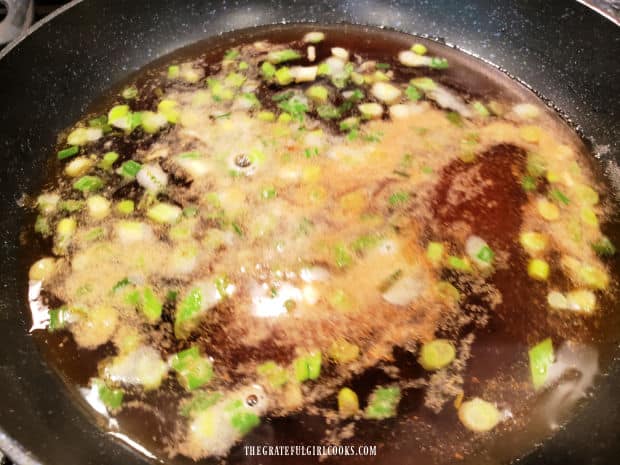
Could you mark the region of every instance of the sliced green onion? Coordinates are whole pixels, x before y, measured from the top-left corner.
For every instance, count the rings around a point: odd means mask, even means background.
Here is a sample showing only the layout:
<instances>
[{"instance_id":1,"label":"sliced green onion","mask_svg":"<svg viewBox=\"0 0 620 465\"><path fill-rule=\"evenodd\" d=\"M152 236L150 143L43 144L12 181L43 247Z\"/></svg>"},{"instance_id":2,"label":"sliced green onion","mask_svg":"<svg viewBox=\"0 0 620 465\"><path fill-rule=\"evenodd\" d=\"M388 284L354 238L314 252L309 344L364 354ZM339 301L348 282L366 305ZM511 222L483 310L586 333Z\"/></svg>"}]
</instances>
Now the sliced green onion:
<instances>
[{"instance_id":1,"label":"sliced green onion","mask_svg":"<svg viewBox=\"0 0 620 465\"><path fill-rule=\"evenodd\" d=\"M228 49L224 55L224 59L227 60L233 60L240 56L240 52L236 49Z\"/></svg>"},{"instance_id":2,"label":"sliced green onion","mask_svg":"<svg viewBox=\"0 0 620 465\"><path fill-rule=\"evenodd\" d=\"M538 153L534 152L528 152L526 160L526 169L529 175L536 177L540 177L544 175L547 170L546 164L546 160L539 155Z\"/></svg>"},{"instance_id":3,"label":"sliced green onion","mask_svg":"<svg viewBox=\"0 0 620 465\"><path fill-rule=\"evenodd\" d=\"M264 77L268 79L270 79L274 77L276 72L276 70L275 66L271 63L267 61L261 65L261 72Z\"/></svg>"},{"instance_id":4,"label":"sliced green onion","mask_svg":"<svg viewBox=\"0 0 620 465\"><path fill-rule=\"evenodd\" d=\"M118 212L124 215L128 215L134 212L134 202L131 200L123 200L117 204L116 208Z\"/></svg>"},{"instance_id":5,"label":"sliced green onion","mask_svg":"<svg viewBox=\"0 0 620 465\"><path fill-rule=\"evenodd\" d=\"M311 31L313 32L306 33L303 38L304 43L309 43L316 44L324 40L326 35L322 32L318 31Z\"/></svg>"},{"instance_id":6,"label":"sliced green onion","mask_svg":"<svg viewBox=\"0 0 620 465\"><path fill-rule=\"evenodd\" d=\"M45 193L38 196L37 201L37 207L43 215L49 215L55 212L58 206L60 200L60 196L55 193Z\"/></svg>"},{"instance_id":7,"label":"sliced green onion","mask_svg":"<svg viewBox=\"0 0 620 465\"><path fill-rule=\"evenodd\" d=\"M591 313L595 310L596 306L596 295L592 291L584 289L578 289L567 293L566 298L568 305L568 309L575 311L580 311L586 313Z\"/></svg>"},{"instance_id":8,"label":"sliced green onion","mask_svg":"<svg viewBox=\"0 0 620 465\"><path fill-rule=\"evenodd\" d=\"M224 84L229 87L236 88L237 88L241 87L246 80L247 78L243 75L239 73L233 72L231 72L226 76L224 80Z\"/></svg>"},{"instance_id":9,"label":"sliced green onion","mask_svg":"<svg viewBox=\"0 0 620 465\"><path fill-rule=\"evenodd\" d=\"M180 66L176 65L172 65L168 67L168 71L167 75L169 79L177 79L180 75Z\"/></svg>"},{"instance_id":10,"label":"sliced green onion","mask_svg":"<svg viewBox=\"0 0 620 465\"><path fill-rule=\"evenodd\" d=\"M334 248L334 259L335 263L338 268L345 268L349 266L352 262L353 257L351 255L344 244L337 244Z\"/></svg>"},{"instance_id":11,"label":"sliced green onion","mask_svg":"<svg viewBox=\"0 0 620 465\"><path fill-rule=\"evenodd\" d=\"M403 271L399 269L394 272L389 276L378 286L378 290L382 293L384 293L388 291L402 276L403 275Z\"/></svg>"},{"instance_id":12,"label":"sliced green onion","mask_svg":"<svg viewBox=\"0 0 620 465\"><path fill-rule=\"evenodd\" d=\"M459 113L452 111L446 113L446 118L454 125L458 127L462 127L464 123L463 119Z\"/></svg>"},{"instance_id":13,"label":"sliced green onion","mask_svg":"<svg viewBox=\"0 0 620 465\"><path fill-rule=\"evenodd\" d=\"M112 129L112 128L108 123L107 115L101 115L101 116L91 119L88 123L91 128L96 128L101 129L104 134L108 133L113 130Z\"/></svg>"},{"instance_id":14,"label":"sliced green onion","mask_svg":"<svg viewBox=\"0 0 620 465\"><path fill-rule=\"evenodd\" d=\"M330 75L331 71L330 67L328 63L322 63L318 65L317 70L317 75L319 76L323 76Z\"/></svg>"},{"instance_id":15,"label":"sliced green onion","mask_svg":"<svg viewBox=\"0 0 620 465\"><path fill-rule=\"evenodd\" d=\"M422 96L422 95L416 87L412 85L408 85L405 91L405 94L409 100L414 101L418 101Z\"/></svg>"},{"instance_id":16,"label":"sliced green onion","mask_svg":"<svg viewBox=\"0 0 620 465\"><path fill-rule=\"evenodd\" d=\"M395 416L398 404L401 396L401 392L399 388L394 386L395 387L379 387L374 390L370 397L369 402L365 410L365 417L369 419L374 419L379 420Z\"/></svg>"},{"instance_id":17,"label":"sliced green onion","mask_svg":"<svg viewBox=\"0 0 620 465\"><path fill-rule=\"evenodd\" d=\"M288 61L296 60L301 58L301 54L295 50L289 49L284 49L286 50L274 51L270 52L267 56L268 62L275 64L279 64L283 62Z\"/></svg>"},{"instance_id":18,"label":"sliced green onion","mask_svg":"<svg viewBox=\"0 0 620 465\"><path fill-rule=\"evenodd\" d=\"M69 310L65 307L61 307L56 309L51 309L49 312L49 318L48 331L53 332L62 329L66 327L69 321Z\"/></svg>"},{"instance_id":19,"label":"sliced green onion","mask_svg":"<svg viewBox=\"0 0 620 465\"><path fill-rule=\"evenodd\" d=\"M201 288L196 288L191 290L183 300L178 304L175 320L175 333L182 332L185 325L195 319L199 315L203 308L203 294Z\"/></svg>"},{"instance_id":20,"label":"sliced green onion","mask_svg":"<svg viewBox=\"0 0 620 465\"><path fill-rule=\"evenodd\" d=\"M584 223L589 226L594 227L598 227L599 223L598 219L594 210L590 208L582 208L580 211L580 217L583 222Z\"/></svg>"},{"instance_id":21,"label":"sliced green onion","mask_svg":"<svg viewBox=\"0 0 620 465\"><path fill-rule=\"evenodd\" d=\"M60 161L61 160L77 155L79 152L79 146L74 145L65 149L61 150L57 153L57 157Z\"/></svg>"},{"instance_id":22,"label":"sliced green onion","mask_svg":"<svg viewBox=\"0 0 620 465\"><path fill-rule=\"evenodd\" d=\"M523 126L519 132L521 138L527 142L532 143L538 143L540 139L541 135L541 129L537 126Z\"/></svg>"},{"instance_id":23,"label":"sliced green onion","mask_svg":"<svg viewBox=\"0 0 620 465\"><path fill-rule=\"evenodd\" d=\"M325 86L319 85L311 85L306 91L306 95L311 99L323 103L327 101L329 96L328 90Z\"/></svg>"},{"instance_id":24,"label":"sliced green onion","mask_svg":"<svg viewBox=\"0 0 620 465\"><path fill-rule=\"evenodd\" d=\"M285 66L278 69L275 73L275 78L277 83L282 86L287 85L294 81L294 77L289 68Z\"/></svg>"},{"instance_id":25,"label":"sliced green onion","mask_svg":"<svg viewBox=\"0 0 620 465\"><path fill-rule=\"evenodd\" d=\"M168 123L168 117L161 113L157 113L150 111L145 111L141 113L141 124L144 131L149 134L155 134Z\"/></svg>"},{"instance_id":26,"label":"sliced green onion","mask_svg":"<svg viewBox=\"0 0 620 465\"><path fill-rule=\"evenodd\" d=\"M529 254L534 255L541 252L545 250L547 246L547 237L541 233L533 232L525 232L519 235L519 239L522 246Z\"/></svg>"},{"instance_id":27,"label":"sliced green onion","mask_svg":"<svg viewBox=\"0 0 620 465\"><path fill-rule=\"evenodd\" d=\"M280 123L290 123L293 119L293 117L288 113L283 113L278 116L278 120L276 120Z\"/></svg>"},{"instance_id":28,"label":"sliced green onion","mask_svg":"<svg viewBox=\"0 0 620 465\"><path fill-rule=\"evenodd\" d=\"M116 105L109 110L108 117L108 121L111 125L121 129L128 129L131 127L130 112L130 107L127 105Z\"/></svg>"},{"instance_id":29,"label":"sliced green onion","mask_svg":"<svg viewBox=\"0 0 620 465\"><path fill-rule=\"evenodd\" d=\"M29 270L29 279L37 281L44 281L53 275L56 269L56 260L50 257L46 257L39 260L32 265Z\"/></svg>"},{"instance_id":30,"label":"sliced green onion","mask_svg":"<svg viewBox=\"0 0 620 465\"><path fill-rule=\"evenodd\" d=\"M547 381L549 368L554 363L554 351L551 338L547 338L534 346L528 351L530 370L533 384L536 390L544 385Z\"/></svg>"},{"instance_id":31,"label":"sliced green onion","mask_svg":"<svg viewBox=\"0 0 620 465\"><path fill-rule=\"evenodd\" d=\"M356 414L359 410L359 400L357 394L351 389L346 387L339 390L337 399L339 414L343 417L348 417Z\"/></svg>"},{"instance_id":32,"label":"sliced green onion","mask_svg":"<svg viewBox=\"0 0 620 465\"><path fill-rule=\"evenodd\" d=\"M360 121L361 120L357 117L350 117L343 120L339 123L339 129L342 131L350 131L359 127Z\"/></svg>"},{"instance_id":33,"label":"sliced green onion","mask_svg":"<svg viewBox=\"0 0 620 465\"><path fill-rule=\"evenodd\" d=\"M257 119L264 121L271 122L275 120L275 115L273 112L269 111L262 111L257 114Z\"/></svg>"},{"instance_id":34,"label":"sliced green onion","mask_svg":"<svg viewBox=\"0 0 620 465\"><path fill-rule=\"evenodd\" d=\"M379 242L381 238L378 234L366 234L358 237L350 243L350 249L355 252L363 252L368 250L376 246Z\"/></svg>"},{"instance_id":35,"label":"sliced green onion","mask_svg":"<svg viewBox=\"0 0 620 465\"><path fill-rule=\"evenodd\" d=\"M452 342L446 339L436 339L423 345L420 352L419 363L425 370L432 371L441 369L449 365L455 359L456 353L455 348Z\"/></svg>"},{"instance_id":36,"label":"sliced green onion","mask_svg":"<svg viewBox=\"0 0 620 465\"><path fill-rule=\"evenodd\" d=\"M337 363L342 364L346 364L351 362L355 360L359 357L360 352L360 348L356 345L351 343L344 339L341 338L334 341L331 345L328 352L329 357Z\"/></svg>"},{"instance_id":37,"label":"sliced green onion","mask_svg":"<svg viewBox=\"0 0 620 465\"><path fill-rule=\"evenodd\" d=\"M115 152L107 152L103 157L99 164L100 167L104 169L110 169L113 165L118 159L119 158L119 154Z\"/></svg>"},{"instance_id":38,"label":"sliced green onion","mask_svg":"<svg viewBox=\"0 0 620 465\"><path fill-rule=\"evenodd\" d=\"M611 256L616 253L616 249L614 245L607 236L603 236L596 242L591 244L593 249L598 255L603 256Z\"/></svg>"},{"instance_id":39,"label":"sliced green onion","mask_svg":"<svg viewBox=\"0 0 620 465\"><path fill-rule=\"evenodd\" d=\"M181 217L182 213L182 209L175 205L167 203L162 202L150 207L147 211L146 216L153 221L163 224L169 224L174 223Z\"/></svg>"},{"instance_id":40,"label":"sliced green onion","mask_svg":"<svg viewBox=\"0 0 620 465\"><path fill-rule=\"evenodd\" d=\"M434 69L447 69L449 66L448 60L444 58L436 57L432 57L429 66L430 67Z\"/></svg>"},{"instance_id":41,"label":"sliced green onion","mask_svg":"<svg viewBox=\"0 0 620 465\"><path fill-rule=\"evenodd\" d=\"M443 244L438 242L430 242L427 246L426 255L429 261L435 266L439 265L441 263L445 249Z\"/></svg>"},{"instance_id":42,"label":"sliced green onion","mask_svg":"<svg viewBox=\"0 0 620 465\"><path fill-rule=\"evenodd\" d=\"M537 189L537 181L535 177L525 175L522 179L521 185L522 185L523 190L527 192L534 191Z\"/></svg>"},{"instance_id":43,"label":"sliced green onion","mask_svg":"<svg viewBox=\"0 0 620 465\"><path fill-rule=\"evenodd\" d=\"M461 297L460 293L457 288L450 283L446 281L439 281L436 286L436 289L440 296L448 300L452 303L460 301Z\"/></svg>"},{"instance_id":44,"label":"sliced green onion","mask_svg":"<svg viewBox=\"0 0 620 465\"><path fill-rule=\"evenodd\" d=\"M112 410L118 409L122 404L124 394L121 389L116 389L106 386L104 382L100 380L93 380L93 384L97 389L99 398L106 407L107 409Z\"/></svg>"},{"instance_id":45,"label":"sliced green onion","mask_svg":"<svg viewBox=\"0 0 620 465\"><path fill-rule=\"evenodd\" d=\"M94 241L99 240L105 237L105 230L101 227L97 227L89 230L84 237L88 241Z\"/></svg>"},{"instance_id":46,"label":"sliced green onion","mask_svg":"<svg viewBox=\"0 0 620 465\"><path fill-rule=\"evenodd\" d=\"M489 246L485 246L480 249L480 250L476 256L478 259L488 263L492 263L494 256L494 252L490 248Z\"/></svg>"},{"instance_id":47,"label":"sliced green onion","mask_svg":"<svg viewBox=\"0 0 620 465\"><path fill-rule=\"evenodd\" d=\"M453 269L458 271L471 272L471 265L467 259L456 256L449 256L447 263L449 267Z\"/></svg>"},{"instance_id":48,"label":"sliced green onion","mask_svg":"<svg viewBox=\"0 0 620 465\"><path fill-rule=\"evenodd\" d=\"M375 82L371 88L371 94L377 99L385 103L389 104L393 103L401 97L402 91L397 87L389 83L383 82Z\"/></svg>"},{"instance_id":49,"label":"sliced green onion","mask_svg":"<svg viewBox=\"0 0 620 465\"><path fill-rule=\"evenodd\" d=\"M336 119L341 116L340 111L336 107L331 104L325 104L317 107L316 111L319 117L323 119Z\"/></svg>"},{"instance_id":50,"label":"sliced green onion","mask_svg":"<svg viewBox=\"0 0 620 465\"><path fill-rule=\"evenodd\" d=\"M86 157L78 157L71 160L65 167L65 174L71 177L78 177L83 175L90 170L94 163L93 159Z\"/></svg>"},{"instance_id":51,"label":"sliced green onion","mask_svg":"<svg viewBox=\"0 0 620 465\"><path fill-rule=\"evenodd\" d=\"M471 105L475 112L481 117L486 117L490 116L490 112L489 111L483 103L479 101L473 101Z\"/></svg>"},{"instance_id":52,"label":"sliced green onion","mask_svg":"<svg viewBox=\"0 0 620 465\"><path fill-rule=\"evenodd\" d=\"M599 202L599 194L593 189L589 186L581 184L581 185L576 186L577 195L579 200L583 203L590 206L595 205Z\"/></svg>"},{"instance_id":53,"label":"sliced green onion","mask_svg":"<svg viewBox=\"0 0 620 465\"><path fill-rule=\"evenodd\" d=\"M91 218L98 220L105 218L110 212L110 201L104 197L100 195L95 195L88 198L86 202L87 206L88 213Z\"/></svg>"},{"instance_id":54,"label":"sliced green onion","mask_svg":"<svg viewBox=\"0 0 620 465\"><path fill-rule=\"evenodd\" d=\"M126 88L122 91L122 97L127 100L135 99L138 95L138 91L136 87L135 86L131 86Z\"/></svg>"},{"instance_id":55,"label":"sliced green onion","mask_svg":"<svg viewBox=\"0 0 620 465\"><path fill-rule=\"evenodd\" d=\"M261 106L261 103L257 96L253 93L247 92L246 93L242 93L240 97L246 100L250 106L250 108L257 108Z\"/></svg>"},{"instance_id":56,"label":"sliced green onion","mask_svg":"<svg viewBox=\"0 0 620 465\"><path fill-rule=\"evenodd\" d=\"M282 386L287 383L288 379L288 374L286 370L275 362L273 361L269 361L257 366L257 371L258 375L264 378L268 382L270 386L274 388L278 388Z\"/></svg>"},{"instance_id":57,"label":"sliced green onion","mask_svg":"<svg viewBox=\"0 0 620 465\"><path fill-rule=\"evenodd\" d=\"M458 415L460 420L467 429L476 432L486 432L491 430L501 421L501 415L496 406L477 397L473 399L462 403L459 408Z\"/></svg>"},{"instance_id":58,"label":"sliced green onion","mask_svg":"<svg viewBox=\"0 0 620 465\"><path fill-rule=\"evenodd\" d=\"M85 145L90 142L93 142L97 140L102 137L103 133L102 129L89 127L90 128L78 128L74 130L68 135L67 140L67 144L73 146L80 146Z\"/></svg>"},{"instance_id":59,"label":"sliced green onion","mask_svg":"<svg viewBox=\"0 0 620 465\"><path fill-rule=\"evenodd\" d=\"M423 91L431 91L437 89L437 84L430 78L426 77L417 78L411 79L410 83L417 88Z\"/></svg>"},{"instance_id":60,"label":"sliced green onion","mask_svg":"<svg viewBox=\"0 0 620 465\"><path fill-rule=\"evenodd\" d=\"M123 163L120 168L121 174L129 178L135 178L138 173L142 167L141 164L133 160L128 160Z\"/></svg>"},{"instance_id":61,"label":"sliced green onion","mask_svg":"<svg viewBox=\"0 0 620 465\"><path fill-rule=\"evenodd\" d=\"M51 229L47 218L42 215L38 215L35 221L34 230L37 233L45 237L50 236L51 234Z\"/></svg>"},{"instance_id":62,"label":"sliced green onion","mask_svg":"<svg viewBox=\"0 0 620 465\"><path fill-rule=\"evenodd\" d=\"M545 261L541 259L533 259L529 261L527 271L528 271L528 275L534 279L542 281L547 280L549 273L549 264Z\"/></svg>"},{"instance_id":63,"label":"sliced green onion","mask_svg":"<svg viewBox=\"0 0 620 465\"><path fill-rule=\"evenodd\" d=\"M550 192L550 196L554 199L564 204L565 205L569 205L570 201L560 190L556 189L552 189Z\"/></svg>"},{"instance_id":64,"label":"sliced green onion","mask_svg":"<svg viewBox=\"0 0 620 465\"><path fill-rule=\"evenodd\" d=\"M59 202L59 206L60 210L70 213L73 213L79 211L84 207L84 203L83 201L75 200L67 200Z\"/></svg>"},{"instance_id":65,"label":"sliced green onion","mask_svg":"<svg viewBox=\"0 0 620 465\"><path fill-rule=\"evenodd\" d=\"M411 51L419 55L425 55L427 52L427 47L422 44L418 43L416 43L411 46Z\"/></svg>"},{"instance_id":66,"label":"sliced green onion","mask_svg":"<svg viewBox=\"0 0 620 465\"><path fill-rule=\"evenodd\" d=\"M410 50L404 50L398 53L398 59L401 64L408 67L414 67L431 66L432 60L434 60L430 57L422 56Z\"/></svg>"},{"instance_id":67,"label":"sliced green onion","mask_svg":"<svg viewBox=\"0 0 620 465\"><path fill-rule=\"evenodd\" d=\"M102 179L96 176L91 176L87 175L80 178L73 184L73 188L80 191L84 193L94 192L100 190L104 185Z\"/></svg>"},{"instance_id":68,"label":"sliced green onion","mask_svg":"<svg viewBox=\"0 0 620 465\"><path fill-rule=\"evenodd\" d=\"M168 99L163 99L158 105L158 112L166 118L169 123L176 124L178 121L180 116L180 112L178 108L178 102Z\"/></svg>"},{"instance_id":69,"label":"sliced green onion","mask_svg":"<svg viewBox=\"0 0 620 465\"><path fill-rule=\"evenodd\" d=\"M402 192L396 192L391 195L388 200L389 204L392 206L396 206L407 202L410 198L408 192L404 192L400 191Z\"/></svg>"},{"instance_id":70,"label":"sliced green onion","mask_svg":"<svg viewBox=\"0 0 620 465\"><path fill-rule=\"evenodd\" d=\"M343 94L348 102L358 102L362 100L365 96L363 91L359 89L356 88L351 91L347 91L347 93L343 93Z\"/></svg>"},{"instance_id":71,"label":"sliced green onion","mask_svg":"<svg viewBox=\"0 0 620 465\"><path fill-rule=\"evenodd\" d=\"M558 219L560 214L558 207L554 204L545 199L541 198L537 200L536 206L539 213L545 220L550 221L554 221Z\"/></svg>"},{"instance_id":72,"label":"sliced green onion","mask_svg":"<svg viewBox=\"0 0 620 465\"><path fill-rule=\"evenodd\" d=\"M154 323L160 319L162 313L163 305L160 299L158 298L150 287L144 287L142 297L143 297L142 302L141 309L144 314L149 322Z\"/></svg>"},{"instance_id":73,"label":"sliced green onion","mask_svg":"<svg viewBox=\"0 0 620 465\"><path fill-rule=\"evenodd\" d=\"M241 435L245 435L253 429L260 424L260 419L258 415L252 412L244 411L234 412L231 418L231 424Z\"/></svg>"},{"instance_id":74,"label":"sliced green onion","mask_svg":"<svg viewBox=\"0 0 620 465\"><path fill-rule=\"evenodd\" d=\"M208 358L201 356L198 346L193 346L188 349L182 351L178 353L171 358L170 365L176 372L180 383L188 390L193 390L201 387L209 383L213 378L214 374L212 364Z\"/></svg>"},{"instance_id":75,"label":"sliced green onion","mask_svg":"<svg viewBox=\"0 0 620 465\"><path fill-rule=\"evenodd\" d=\"M266 199L272 199L276 197L277 196L277 192L275 188L271 186L264 188L261 192L261 198Z\"/></svg>"},{"instance_id":76,"label":"sliced green onion","mask_svg":"<svg viewBox=\"0 0 620 465\"><path fill-rule=\"evenodd\" d=\"M383 108L380 104L376 103L366 103L358 105L358 109L364 118L369 119L373 119L381 117L383 113Z\"/></svg>"},{"instance_id":77,"label":"sliced green onion","mask_svg":"<svg viewBox=\"0 0 620 465\"><path fill-rule=\"evenodd\" d=\"M565 295L560 292L556 291L550 291L547 295L547 302L551 308L558 309L568 309L569 305L568 301Z\"/></svg>"},{"instance_id":78,"label":"sliced green onion","mask_svg":"<svg viewBox=\"0 0 620 465\"><path fill-rule=\"evenodd\" d=\"M222 399L223 395L218 392L214 392L196 391L188 401L183 403L179 411L182 416L187 417L199 412L206 410L217 403Z\"/></svg>"},{"instance_id":79,"label":"sliced green onion","mask_svg":"<svg viewBox=\"0 0 620 465\"><path fill-rule=\"evenodd\" d=\"M585 285L597 289L602 290L606 289L609 283L609 277L605 270L597 266L583 264L578 270L577 277L580 282Z\"/></svg>"},{"instance_id":80,"label":"sliced green onion","mask_svg":"<svg viewBox=\"0 0 620 465\"><path fill-rule=\"evenodd\" d=\"M300 382L303 382L307 380L316 380L320 376L322 360L321 352L317 350L313 350L304 355L297 357L293 362L293 366L296 379Z\"/></svg>"}]
</instances>

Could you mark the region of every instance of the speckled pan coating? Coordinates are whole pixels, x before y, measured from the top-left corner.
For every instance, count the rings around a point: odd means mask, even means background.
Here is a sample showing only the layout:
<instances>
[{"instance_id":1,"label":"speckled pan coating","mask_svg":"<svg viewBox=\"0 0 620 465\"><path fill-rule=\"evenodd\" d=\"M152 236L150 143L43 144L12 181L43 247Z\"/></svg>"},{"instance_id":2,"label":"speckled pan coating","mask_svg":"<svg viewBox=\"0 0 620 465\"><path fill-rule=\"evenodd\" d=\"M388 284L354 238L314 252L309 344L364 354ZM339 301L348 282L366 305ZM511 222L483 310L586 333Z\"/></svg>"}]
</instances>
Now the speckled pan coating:
<instances>
[{"instance_id":1,"label":"speckled pan coating","mask_svg":"<svg viewBox=\"0 0 620 465\"><path fill-rule=\"evenodd\" d=\"M0 446L20 464L81 465L134 465L148 462L98 430L69 396L58 377L45 367L28 333L23 311L28 267L18 253L18 239L22 225L31 219L17 204L24 193L36 192L41 182L40 172L57 133L78 119L90 101L127 75L164 54L214 34L257 25L290 22L352 23L376 25L438 38L489 61L522 80L554 104L582 131L604 165L620 157L620 28L577 2L540 0L502 1L469 0L357 1L263 1L242 0L225 2L160 0L89 0L73 2L73 6L40 26L17 45L0 53L0 235ZM620 360L599 385L596 395L566 428L520 464L616 464L620 449L617 437L620 426Z\"/></svg>"}]
</instances>

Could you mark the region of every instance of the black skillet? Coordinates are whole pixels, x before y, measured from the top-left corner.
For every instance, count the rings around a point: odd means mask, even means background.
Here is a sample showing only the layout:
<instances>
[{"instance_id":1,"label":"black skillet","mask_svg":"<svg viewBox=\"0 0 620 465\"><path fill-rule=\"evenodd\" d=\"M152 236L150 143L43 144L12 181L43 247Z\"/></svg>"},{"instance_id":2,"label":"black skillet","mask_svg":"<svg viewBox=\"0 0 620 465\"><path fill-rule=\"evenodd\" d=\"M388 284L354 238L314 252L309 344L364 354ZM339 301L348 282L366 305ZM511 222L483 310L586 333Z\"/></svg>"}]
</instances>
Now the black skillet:
<instances>
[{"instance_id":1,"label":"black skillet","mask_svg":"<svg viewBox=\"0 0 620 465\"><path fill-rule=\"evenodd\" d=\"M78 0L48 19L17 44L0 52L0 350L0 447L19 464L82 465L129 465L149 462L101 431L73 400L60 378L44 363L27 331L30 324L25 308L28 266L18 247L19 234L32 218L18 205L23 193L35 193L42 183L41 174L57 133L81 117L89 102L134 71L166 53L218 33L257 25L287 22L353 23L383 26L442 39L499 66L520 79L556 105L599 150L599 162L604 166L620 157L620 28L577 2L537 0L521 1L456 0L370 1L276 1L240 0L232 2L157 0ZM601 377L593 394L566 427L518 463L526 464L614 464L620 461L620 360L614 361L606 375Z\"/></svg>"}]
</instances>

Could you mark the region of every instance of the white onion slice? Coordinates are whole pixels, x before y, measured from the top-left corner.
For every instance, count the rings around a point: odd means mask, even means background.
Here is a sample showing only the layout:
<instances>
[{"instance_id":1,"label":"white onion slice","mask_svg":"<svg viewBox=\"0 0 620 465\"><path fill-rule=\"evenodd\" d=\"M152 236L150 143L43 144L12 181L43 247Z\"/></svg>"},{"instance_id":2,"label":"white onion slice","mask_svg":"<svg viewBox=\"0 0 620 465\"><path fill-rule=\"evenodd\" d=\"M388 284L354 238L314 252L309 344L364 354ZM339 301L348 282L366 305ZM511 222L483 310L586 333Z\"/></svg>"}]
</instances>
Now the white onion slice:
<instances>
[{"instance_id":1,"label":"white onion slice","mask_svg":"<svg viewBox=\"0 0 620 465\"><path fill-rule=\"evenodd\" d=\"M349 53L346 49L339 47L333 47L331 50L332 55L344 61L348 61L349 57Z\"/></svg>"},{"instance_id":2,"label":"white onion slice","mask_svg":"<svg viewBox=\"0 0 620 465\"><path fill-rule=\"evenodd\" d=\"M389 104L399 99L402 94L401 90L395 86L391 84L384 82L377 82L372 85L371 91L372 95L381 101Z\"/></svg>"},{"instance_id":3,"label":"white onion slice","mask_svg":"<svg viewBox=\"0 0 620 465\"><path fill-rule=\"evenodd\" d=\"M306 66L308 67L300 66L295 66L290 69L291 75L295 78L295 82L310 82L315 80L317 75L318 66Z\"/></svg>"},{"instance_id":4,"label":"white onion slice","mask_svg":"<svg viewBox=\"0 0 620 465\"><path fill-rule=\"evenodd\" d=\"M410 276L405 276L392 285L389 289L382 294L383 299L394 305L406 306L413 302L422 292L424 288L424 283L421 281Z\"/></svg>"},{"instance_id":5,"label":"white onion slice","mask_svg":"<svg viewBox=\"0 0 620 465\"><path fill-rule=\"evenodd\" d=\"M436 86L436 88L427 92L426 96L437 103L440 106L445 109L456 111L464 117L469 118L473 115L471 110L458 95L441 86Z\"/></svg>"},{"instance_id":6,"label":"white onion slice","mask_svg":"<svg viewBox=\"0 0 620 465\"><path fill-rule=\"evenodd\" d=\"M165 189L168 181L168 174L156 163L154 164L148 164L143 166L136 176L137 182L148 191L152 193L156 193Z\"/></svg>"},{"instance_id":7,"label":"white onion slice","mask_svg":"<svg viewBox=\"0 0 620 465\"><path fill-rule=\"evenodd\" d=\"M405 50L407 51L402 51L398 54L398 58L401 64L405 66L410 67L430 66L432 62L432 58L431 57L419 55L409 50Z\"/></svg>"},{"instance_id":8,"label":"white onion slice","mask_svg":"<svg viewBox=\"0 0 620 465\"><path fill-rule=\"evenodd\" d=\"M325 268L317 266L301 269L300 276L303 281L308 283L317 281L322 282L329 280L330 275L329 271Z\"/></svg>"},{"instance_id":9,"label":"white onion slice","mask_svg":"<svg viewBox=\"0 0 620 465\"><path fill-rule=\"evenodd\" d=\"M527 103L515 104L512 109L515 114L520 118L524 120L528 120L537 118L539 116L540 112L539 108L532 104Z\"/></svg>"},{"instance_id":10,"label":"white onion slice","mask_svg":"<svg viewBox=\"0 0 620 465\"><path fill-rule=\"evenodd\" d=\"M162 359L158 351L151 347L145 346L140 346L136 350L125 355L121 355L115 358L112 363L104 368L104 375L110 382L132 385L140 385L147 389L155 389L160 385L168 370L168 366Z\"/></svg>"}]
</instances>

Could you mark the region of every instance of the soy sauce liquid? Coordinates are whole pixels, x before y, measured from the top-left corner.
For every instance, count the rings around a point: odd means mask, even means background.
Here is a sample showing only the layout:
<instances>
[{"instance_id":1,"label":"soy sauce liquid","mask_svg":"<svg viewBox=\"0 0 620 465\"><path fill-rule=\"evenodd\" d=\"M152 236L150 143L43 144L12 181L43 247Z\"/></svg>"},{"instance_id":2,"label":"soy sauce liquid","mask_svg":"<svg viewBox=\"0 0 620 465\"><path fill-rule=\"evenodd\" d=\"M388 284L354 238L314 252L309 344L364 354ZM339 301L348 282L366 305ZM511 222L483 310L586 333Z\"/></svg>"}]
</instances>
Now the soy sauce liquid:
<instances>
[{"instance_id":1,"label":"soy sauce liquid","mask_svg":"<svg viewBox=\"0 0 620 465\"><path fill-rule=\"evenodd\" d=\"M579 342L595 358L568 356L563 360L574 365L573 374L586 378L594 372L604 372L618 343L620 332L620 314L615 298L609 296L599 299L599 313L591 318L556 315L547 308L545 287L528 279L525 272L526 259L516 243L519 223L491 222L488 226L494 237L513 238L513 268L495 273L493 282L503 294L503 303L491 313L487 327L477 330L464 378L463 388L468 398L485 393L494 401L509 407L515 418L502 424L490 435L477 436L464 429L451 402L446 403L440 413L434 413L424 406L424 388L404 390L396 418L380 421L356 421L354 436L341 442L346 445L377 445L377 455L373 457L332 457L322 462L336 464L405 464L465 463L486 464L504 463L525 454L553 432L553 426L560 424L570 416L571 405L558 405L554 390L535 396L529 378L527 349L537 342L551 335L557 352L566 338ZM316 46L318 63L329 55L331 47L340 46L369 60L390 64L397 81L404 77L395 58L399 51L409 48L414 39L409 35L366 27L342 25L334 26L287 25L250 29L209 39L165 56L121 83L92 105L88 112L94 115L106 112L126 85L133 84L143 91L135 109L152 109L156 96L151 90L159 84L159 72L170 64L201 58L207 75L216 71L225 51L235 46L260 40L276 43L298 42L307 31L323 30L327 39ZM535 102L539 99L526 88L499 71L466 54L426 39L415 38L428 47L430 55L447 57L451 68L442 71L426 70L420 72L470 97L508 101ZM247 456L243 447L247 445L310 445L334 442L326 439L326 430L340 430L348 423L328 424L323 416L302 413L281 418L268 418L229 453L227 464L316 464L319 458L306 456L284 457ZM167 458L165 439L176 415L175 387L170 383L146 398L155 408L144 409L144 402L127 405L114 420L120 431L166 463L194 463L183 457ZM93 351L79 349L68 333L36 330L33 334L50 366L54 367L88 412L93 413L79 392L97 372L97 363L104 357L115 354L111 343ZM352 379L349 385L364 401L377 385L389 384L394 381L382 367L375 367ZM413 354L395 346L393 366L397 367L402 378L412 379L428 378ZM483 157L484 168L490 177L507 170L506 159L514 154L506 147L505 152ZM49 252L50 244L28 234L32 261ZM619 219L614 216L602 230L615 244L620 243ZM488 192L504 205L522 201L518 193ZM128 139L118 151L127 154L154 141ZM47 175L53 185L60 166L54 160ZM319 405L337 411L336 398L330 397ZM614 258L609 262L613 277L618 275L620 262ZM558 129L568 134L573 130L557 117ZM274 90L264 87L258 92L264 102ZM444 174L447 182L457 168L447 168ZM106 429L110 420L92 415ZM585 145L572 134L584 153L588 153ZM603 182L600 170L593 163L592 169ZM220 463L218 459L207 459L199 463ZM447 220L459 213L448 212ZM122 192L123 197L131 197L131 192ZM602 202L612 202L609 194Z\"/></svg>"}]
</instances>

